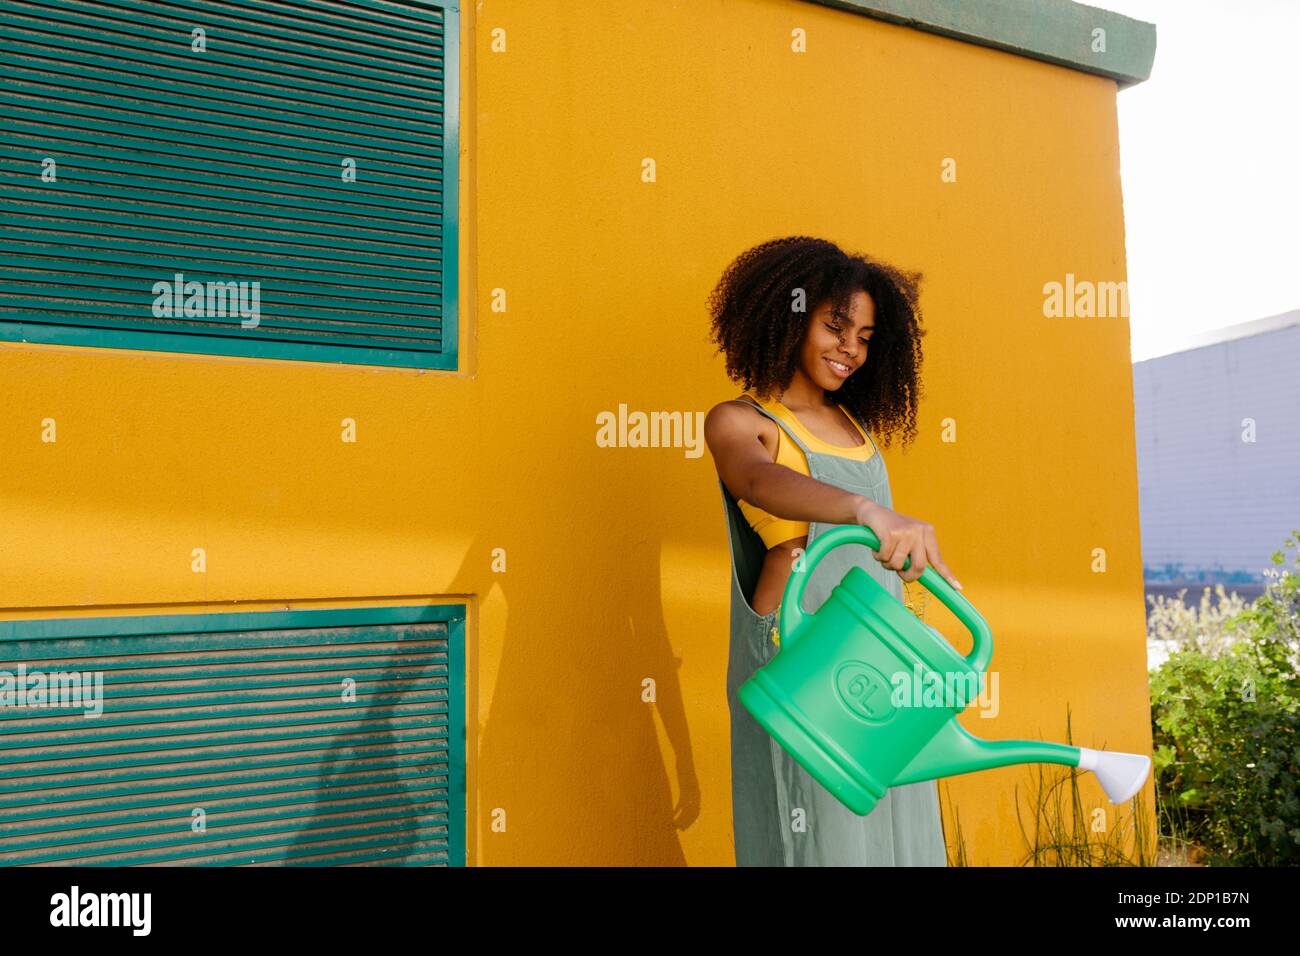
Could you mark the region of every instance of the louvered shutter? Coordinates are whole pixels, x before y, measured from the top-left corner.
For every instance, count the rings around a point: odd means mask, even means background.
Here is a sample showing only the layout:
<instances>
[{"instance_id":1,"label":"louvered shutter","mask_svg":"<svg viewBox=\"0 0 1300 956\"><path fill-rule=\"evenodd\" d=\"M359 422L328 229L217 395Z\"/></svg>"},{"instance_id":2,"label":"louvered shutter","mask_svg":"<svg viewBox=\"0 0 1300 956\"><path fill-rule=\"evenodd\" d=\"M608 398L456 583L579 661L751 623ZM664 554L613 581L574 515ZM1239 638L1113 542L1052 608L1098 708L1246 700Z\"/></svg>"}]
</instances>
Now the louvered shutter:
<instances>
[{"instance_id":1,"label":"louvered shutter","mask_svg":"<svg viewBox=\"0 0 1300 956\"><path fill-rule=\"evenodd\" d=\"M135 865L153 863L227 865L464 864L463 605L0 624L0 721L0 864ZM95 673L103 676L102 714L87 718L88 706L52 709L25 691L18 707L18 678L34 687L37 672L53 687L56 675Z\"/></svg>"},{"instance_id":2,"label":"louvered shutter","mask_svg":"<svg viewBox=\"0 0 1300 956\"><path fill-rule=\"evenodd\" d=\"M0 0L0 221L5 245L0 270L0 337L15 340L447 369L456 367L457 10L431 0Z\"/></svg>"}]
</instances>

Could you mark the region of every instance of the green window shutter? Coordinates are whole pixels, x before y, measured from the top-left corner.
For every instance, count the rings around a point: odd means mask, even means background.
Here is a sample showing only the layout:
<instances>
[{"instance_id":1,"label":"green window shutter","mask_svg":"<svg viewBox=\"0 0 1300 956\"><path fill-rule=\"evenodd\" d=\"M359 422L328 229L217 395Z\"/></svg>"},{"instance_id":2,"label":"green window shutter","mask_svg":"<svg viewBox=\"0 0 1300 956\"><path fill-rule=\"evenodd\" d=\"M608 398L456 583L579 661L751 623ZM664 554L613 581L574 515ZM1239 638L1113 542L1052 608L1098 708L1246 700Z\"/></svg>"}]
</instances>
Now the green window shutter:
<instances>
[{"instance_id":1,"label":"green window shutter","mask_svg":"<svg viewBox=\"0 0 1300 956\"><path fill-rule=\"evenodd\" d=\"M465 865L463 606L459 605L0 623L0 864L127 865L372 864ZM102 674L102 712L96 717L84 696L76 708L44 706L31 696L39 672L48 686L97 672ZM193 825L202 810L203 830Z\"/></svg>"},{"instance_id":2,"label":"green window shutter","mask_svg":"<svg viewBox=\"0 0 1300 956\"><path fill-rule=\"evenodd\" d=\"M0 273L0 339L442 369L457 368L456 328L458 75L458 8L432 0L0 0L0 232L5 237Z\"/></svg>"}]
</instances>

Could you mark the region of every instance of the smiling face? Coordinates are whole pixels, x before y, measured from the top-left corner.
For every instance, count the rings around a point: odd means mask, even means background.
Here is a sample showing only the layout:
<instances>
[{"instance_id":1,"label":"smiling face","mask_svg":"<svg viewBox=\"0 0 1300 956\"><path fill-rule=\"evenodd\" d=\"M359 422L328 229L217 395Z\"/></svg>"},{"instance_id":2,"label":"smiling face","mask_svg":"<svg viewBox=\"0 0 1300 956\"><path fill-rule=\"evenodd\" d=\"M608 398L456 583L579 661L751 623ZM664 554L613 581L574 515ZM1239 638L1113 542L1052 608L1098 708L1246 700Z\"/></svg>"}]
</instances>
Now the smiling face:
<instances>
[{"instance_id":1,"label":"smiling face","mask_svg":"<svg viewBox=\"0 0 1300 956\"><path fill-rule=\"evenodd\" d=\"M835 391L866 362L868 343L875 327L875 303L865 291L859 290L852 296L848 324L839 325L833 313L831 300L827 300L815 309L811 316L801 350L800 361L801 371L816 385L828 391Z\"/></svg>"}]
</instances>

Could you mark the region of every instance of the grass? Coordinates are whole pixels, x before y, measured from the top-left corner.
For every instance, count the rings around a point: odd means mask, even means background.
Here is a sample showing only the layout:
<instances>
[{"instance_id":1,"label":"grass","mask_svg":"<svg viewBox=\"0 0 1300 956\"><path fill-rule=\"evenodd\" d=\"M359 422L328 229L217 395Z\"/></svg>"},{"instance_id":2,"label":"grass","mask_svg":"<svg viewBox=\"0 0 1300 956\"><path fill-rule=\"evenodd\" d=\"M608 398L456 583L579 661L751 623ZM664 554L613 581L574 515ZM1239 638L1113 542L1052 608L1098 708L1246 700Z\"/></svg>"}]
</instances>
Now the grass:
<instances>
[{"instance_id":1,"label":"grass","mask_svg":"<svg viewBox=\"0 0 1300 956\"><path fill-rule=\"evenodd\" d=\"M1031 764L1030 771L1034 785L1029 796L1029 811L1033 814L1028 826L1021 814L1020 787L1016 787L1016 813L1023 840L1022 866L1137 866L1178 865L1177 856L1162 855L1156 827L1141 798L1142 790L1125 805L1130 813L1106 803L1085 807L1078 783L1081 772L1076 768L1053 764ZM971 866L958 812L953 806L954 834L949 866ZM1157 801L1157 817L1170 828L1166 842L1175 848L1183 831L1181 822ZM1067 743L1073 744L1070 712L1067 704Z\"/></svg>"}]
</instances>

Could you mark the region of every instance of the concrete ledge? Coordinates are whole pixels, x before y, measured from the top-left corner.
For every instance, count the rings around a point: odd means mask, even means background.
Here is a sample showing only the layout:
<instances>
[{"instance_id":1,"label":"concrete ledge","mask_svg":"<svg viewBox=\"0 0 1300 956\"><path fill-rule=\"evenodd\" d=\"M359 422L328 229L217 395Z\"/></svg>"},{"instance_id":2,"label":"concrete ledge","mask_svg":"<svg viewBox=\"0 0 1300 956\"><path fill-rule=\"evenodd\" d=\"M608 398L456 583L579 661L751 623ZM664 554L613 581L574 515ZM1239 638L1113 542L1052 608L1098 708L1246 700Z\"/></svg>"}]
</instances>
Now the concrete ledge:
<instances>
[{"instance_id":1,"label":"concrete ledge","mask_svg":"<svg viewBox=\"0 0 1300 956\"><path fill-rule=\"evenodd\" d=\"M1156 46L1156 25L1067 0L806 0L841 9L1114 79L1122 89L1150 77ZM1094 51L1093 30L1105 30L1105 52Z\"/></svg>"}]
</instances>

